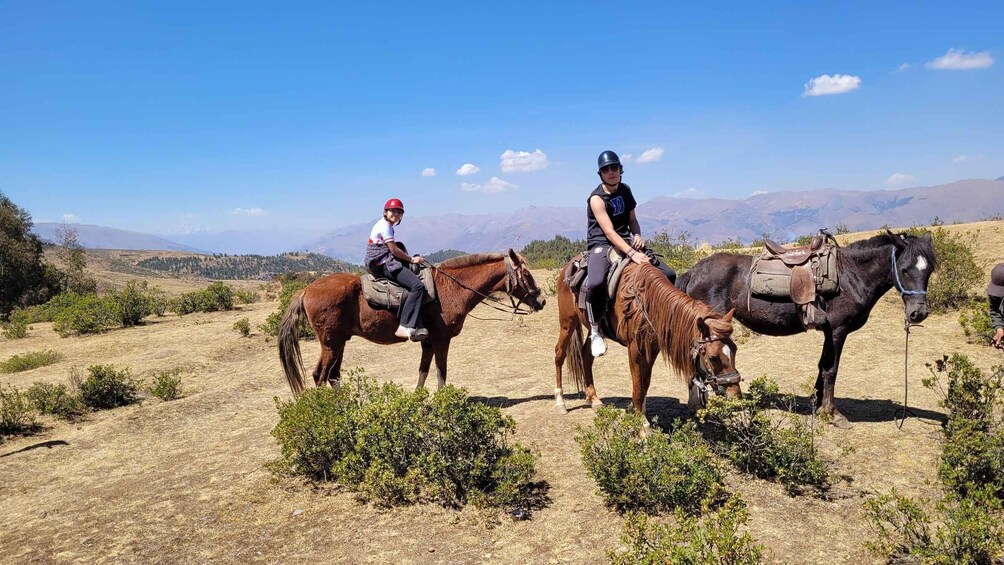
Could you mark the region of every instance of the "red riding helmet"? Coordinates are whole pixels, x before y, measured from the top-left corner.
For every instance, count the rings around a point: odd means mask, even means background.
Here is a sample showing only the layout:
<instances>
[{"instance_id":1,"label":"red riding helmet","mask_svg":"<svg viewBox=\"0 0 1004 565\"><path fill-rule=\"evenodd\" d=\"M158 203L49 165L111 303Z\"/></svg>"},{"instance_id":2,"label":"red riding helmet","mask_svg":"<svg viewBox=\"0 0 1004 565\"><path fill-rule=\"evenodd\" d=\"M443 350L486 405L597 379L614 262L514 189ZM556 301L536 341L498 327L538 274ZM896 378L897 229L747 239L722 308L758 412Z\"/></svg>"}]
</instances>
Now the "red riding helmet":
<instances>
[{"instance_id":1,"label":"red riding helmet","mask_svg":"<svg viewBox=\"0 0 1004 565\"><path fill-rule=\"evenodd\" d=\"M404 212L404 208L403 204L400 199L395 198L391 198L385 203L384 210L385 211L393 209L398 209Z\"/></svg>"}]
</instances>

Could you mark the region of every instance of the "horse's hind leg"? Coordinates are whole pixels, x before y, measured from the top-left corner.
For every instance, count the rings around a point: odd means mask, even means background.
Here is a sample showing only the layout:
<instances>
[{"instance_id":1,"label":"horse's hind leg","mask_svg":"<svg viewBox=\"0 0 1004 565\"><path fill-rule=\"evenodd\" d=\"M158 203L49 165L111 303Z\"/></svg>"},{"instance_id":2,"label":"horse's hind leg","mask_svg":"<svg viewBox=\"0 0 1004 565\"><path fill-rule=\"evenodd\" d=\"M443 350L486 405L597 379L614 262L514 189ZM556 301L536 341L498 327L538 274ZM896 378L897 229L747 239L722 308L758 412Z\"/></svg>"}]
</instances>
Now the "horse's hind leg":
<instances>
[{"instance_id":1,"label":"horse's hind leg","mask_svg":"<svg viewBox=\"0 0 1004 565\"><path fill-rule=\"evenodd\" d=\"M336 389L340 384L340 372L346 340L337 340L326 344L322 344L321 358L319 359L317 367L314 372L314 378L316 386L321 386L326 382Z\"/></svg>"},{"instance_id":2,"label":"horse's hind leg","mask_svg":"<svg viewBox=\"0 0 1004 565\"><path fill-rule=\"evenodd\" d=\"M585 388L586 400L592 408L597 408L603 405L603 404L596 392L593 377L593 366L594 358L592 354L589 340L585 340L581 345L584 372L583 372Z\"/></svg>"},{"instance_id":3,"label":"horse's hind leg","mask_svg":"<svg viewBox=\"0 0 1004 565\"><path fill-rule=\"evenodd\" d=\"M332 356L332 352L326 345L322 344L320 357L314 370L312 375L316 386L320 386L325 382L327 369L330 364Z\"/></svg>"}]
</instances>

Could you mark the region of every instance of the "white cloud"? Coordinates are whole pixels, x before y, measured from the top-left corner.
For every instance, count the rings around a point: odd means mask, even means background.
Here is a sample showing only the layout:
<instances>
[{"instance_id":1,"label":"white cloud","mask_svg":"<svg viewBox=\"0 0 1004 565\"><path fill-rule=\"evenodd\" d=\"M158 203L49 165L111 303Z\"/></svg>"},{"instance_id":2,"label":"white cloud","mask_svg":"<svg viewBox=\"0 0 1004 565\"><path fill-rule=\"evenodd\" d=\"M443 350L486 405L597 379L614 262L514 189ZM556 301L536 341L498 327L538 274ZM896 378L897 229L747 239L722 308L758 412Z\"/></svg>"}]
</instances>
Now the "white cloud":
<instances>
[{"instance_id":1,"label":"white cloud","mask_svg":"<svg viewBox=\"0 0 1004 565\"><path fill-rule=\"evenodd\" d=\"M624 155L620 157L620 159L623 163L628 162L632 159L633 155L631 154L624 154Z\"/></svg>"},{"instance_id":2,"label":"white cloud","mask_svg":"<svg viewBox=\"0 0 1004 565\"><path fill-rule=\"evenodd\" d=\"M646 150L637 158L636 162L640 164L643 163L653 162L657 161L661 159L664 153L664 149L660 147L655 147Z\"/></svg>"},{"instance_id":3,"label":"white cloud","mask_svg":"<svg viewBox=\"0 0 1004 565\"><path fill-rule=\"evenodd\" d=\"M964 162L968 159L967 156L963 155L957 155L953 160L954 163L960 163Z\"/></svg>"},{"instance_id":4,"label":"white cloud","mask_svg":"<svg viewBox=\"0 0 1004 565\"><path fill-rule=\"evenodd\" d=\"M811 79L804 86L803 96L815 96L840 94L859 89L862 80L858 76L836 74L831 76L824 74Z\"/></svg>"},{"instance_id":5,"label":"white cloud","mask_svg":"<svg viewBox=\"0 0 1004 565\"><path fill-rule=\"evenodd\" d=\"M62 215L62 221L68 223L80 223L80 218L74 214L70 213L66 213Z\"/></svg>"},{"instance_id":6,"label":"white cloud","mask_svg":"<svg viewBox=\"0 0 1004 565\"><path fill-rule=\"evenodd\" d=\"M913 176L907 174L897 173L892 174L885 182L885 186L896 186L916 180Z\"/></svg>"},{"instance_id":7,"label":"white cloud","mask_svg":"<svg viewBox=\"0 0 1004 565\"><path fill-rule=\"evenodd\" d=\"M235 208L231 213L236 216L241 216L258 217L267 215L266 211L259 207L247 208L249 209L241 208Z\"/></svg>"},{"instance_id":8,"label":"white cloud","mask_svg":"<svg viewBox=\"0 0 1004 565\"><path fill-rule=\"evenodd\" d=\"M463 176L467 176L475 174L479 172L481 168L471 163L465 163L456 171L456 175Z\"/></svg>"},{"instance_id":9,"label":"white cloud","mask_svg":"<svg viewBox=\"0 0 1004 565\"><path fill-rule=\"evenodd\" d=\"M467 192L499 193L514 188L518 188L518 185L513 184L496 177L492 177L489 181L483 184L467 183L462 183L461 190Z\"/></svg>"},{"instance_id":10,"label":"white cloud","mask_svg":"<svg viewBox=\"0 0 1004 565\"><path fill-rule=\"evenodd\" d=\"M903 63L892 73L899 73L904 71L910 68L912 66L908 63Z\"/></svg>"},{"instance_id":11,"label":"white cloud","mask_svg":"<svg viewBox=\"0 0 1004 565\"><path fill-rule=\"evenodd\" d=\"M530 172L545 169L550 165L547 156L539 148L532 152L520 151L518 152L508 149L501 156L500 167L503 172Z\"/></svg>"},{"instance_id":12,"label":"white cloud","mask_svg":"<svg viewBox=\"0 0 1004 565\"><path fill-rule=\"evenodd\" d=\"M671 197L682 198L702 198L705 196L703 192L693 187L690 187L685 190L674 193Z\"/></svg>"},{"instance_id":13,"label":"white cloud","mask_svg":"<svg viewBox=\"0 0 1004 565\"><path fill-rule=\"evenodd\" d=\"M436 176L436 172L435 168L429 167L424 169L423 169L421 173L421 176L426 177L432 177Z\"/></svg>"},{"instance_id":14,"label":"white cloud","mask_svg":"<svg viewBox=\"0 0 1004 565\"><path fill-rule=\"evenodd\" d=\"M768 191L764 190L757 190L753 192L752 191L751 196L756 196L768 194Z\"/></svg>"},{"instance_id":15,"label":"white cloud","mask_svg":"<svg viewBox=\"0 0 1004 565\"><path fill-rule=\"evenodd\" d=\"M975 52L965 52L962 50L949 49L946 54L931 61L925 64L926 68L941 70L968 70L988 68L996 62L989 51Z\"/></svg>"}]
</instances>

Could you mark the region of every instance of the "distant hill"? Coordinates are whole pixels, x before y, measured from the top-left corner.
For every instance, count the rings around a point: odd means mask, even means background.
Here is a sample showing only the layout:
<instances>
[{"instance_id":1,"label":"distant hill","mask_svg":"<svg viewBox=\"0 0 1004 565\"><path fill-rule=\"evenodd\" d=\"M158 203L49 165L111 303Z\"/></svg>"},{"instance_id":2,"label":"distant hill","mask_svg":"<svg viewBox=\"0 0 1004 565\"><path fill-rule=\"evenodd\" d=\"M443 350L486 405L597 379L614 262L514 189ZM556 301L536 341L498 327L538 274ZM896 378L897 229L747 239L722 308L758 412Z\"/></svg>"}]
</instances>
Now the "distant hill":
<instances>
[{"instance_id":1,"label":"distant hill","mask_svg":"<svg viewBox=\"0 0 1004 565\"><path fill-rule=\"evenodd\" d=\"M201 252L198 248L182 244L154 235L107 227L84 224L66 224L76 231L78 240L82 246L89 248L104 249L150 250L159 250ZM51 242L56 242L56 231L65 224L59 223L42 222L34 224L32 231L42 239Z\"/></svg>"}]
</instances>

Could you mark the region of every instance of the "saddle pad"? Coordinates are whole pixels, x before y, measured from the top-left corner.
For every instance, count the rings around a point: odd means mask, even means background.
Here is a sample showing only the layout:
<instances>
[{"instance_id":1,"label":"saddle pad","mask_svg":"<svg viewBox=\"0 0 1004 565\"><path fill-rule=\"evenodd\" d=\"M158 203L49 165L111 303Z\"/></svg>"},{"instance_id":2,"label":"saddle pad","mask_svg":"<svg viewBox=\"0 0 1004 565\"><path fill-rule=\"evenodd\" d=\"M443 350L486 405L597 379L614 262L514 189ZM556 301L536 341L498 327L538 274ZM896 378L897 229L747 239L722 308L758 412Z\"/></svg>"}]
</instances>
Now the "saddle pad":
<instances>
[{"instance_id":1,"label":"saddle pad","mask_svg":"<svg viewBox=\"0 0 1004 565\"><path fill-rule=\"evenodd\" d=\"M384 278L377 278L368 273L360 277L363 294L368 303L375 308L392 309L400 306L407 291L395 282ZM437 297L435 285L431 269L426 268L420 271L420 277L425 285L426 293L422 305L436 301Z\"/></svg>"}]
</instances>

